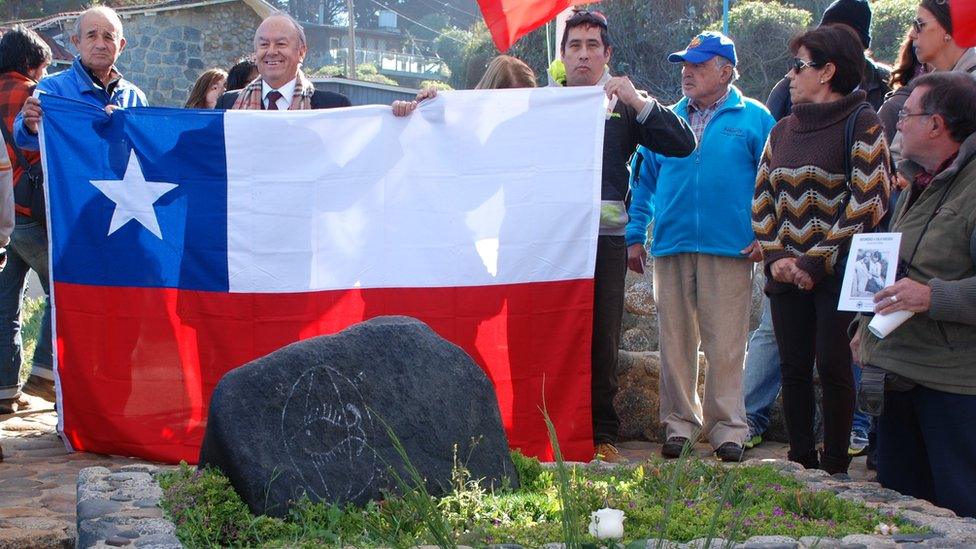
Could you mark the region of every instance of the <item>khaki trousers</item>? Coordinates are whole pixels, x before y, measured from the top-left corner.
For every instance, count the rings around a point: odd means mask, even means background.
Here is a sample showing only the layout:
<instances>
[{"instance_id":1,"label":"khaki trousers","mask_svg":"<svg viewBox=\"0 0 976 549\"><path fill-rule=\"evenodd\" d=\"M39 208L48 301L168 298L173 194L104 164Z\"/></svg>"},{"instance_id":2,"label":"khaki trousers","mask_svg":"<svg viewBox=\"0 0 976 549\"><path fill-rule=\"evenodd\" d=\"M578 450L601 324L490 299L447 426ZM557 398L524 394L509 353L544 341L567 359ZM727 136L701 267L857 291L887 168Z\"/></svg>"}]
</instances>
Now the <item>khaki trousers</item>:
<instances>
[{"instance_id":1,"label":"khaki trousers","mask_svg":"<svg viewBox=\"0 0 976 549\"><path fill-rule=\"evenodd\" d=\"M742 393L742 376L751 304L753 263L747 259L690 253L654 258L653 283L658 320L661 361L660 384L660 418L666 428L667 438L678 436L693 439L699 432L715 449L727 442L742 444L748 433ZM699 346L703 350L707 363L703 402L697 391Z\"/></svg>"}]
</instances>

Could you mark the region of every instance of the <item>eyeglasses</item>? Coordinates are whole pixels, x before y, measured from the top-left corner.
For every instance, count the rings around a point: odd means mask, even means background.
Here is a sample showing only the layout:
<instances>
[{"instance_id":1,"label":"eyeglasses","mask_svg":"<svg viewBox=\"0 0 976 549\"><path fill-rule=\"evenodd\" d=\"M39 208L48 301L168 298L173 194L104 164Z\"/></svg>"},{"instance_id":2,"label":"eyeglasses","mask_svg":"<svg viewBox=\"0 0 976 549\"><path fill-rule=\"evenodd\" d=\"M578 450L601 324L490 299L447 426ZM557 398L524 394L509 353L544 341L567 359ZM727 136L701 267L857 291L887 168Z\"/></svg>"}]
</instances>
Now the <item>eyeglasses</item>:
<instances>
[{"instance_id":1,"label":"eyeglasses","mask_svg":"<svg viewBox=\"0 0 976 549\"><path fill-rule=\"evenodd\" d=\"M585 23L598 25L608 29L608 22L606 16L602 13L598 11L584 10L574 11L572 16L567 19L567 26L575 26Z\"/></svg>"},{"instance_id":2,"label":"eyeglasses","mask_svg":"<svg viewBox=\"0 0 976 549\"><path fill-rule=\"evenodd\" d=\"M934 113L928 113L924 112L920 113L910 113L903 108L898 111L898 122L904 122L907 118L915 116L930 116Z\"/></svg>"},{"instance_id":3,"label":"eyeglasses","mask_svg":"<svg viewBox=\"0 0 976 549\"><path fill-rule=\"evenodd\" d=\"M931 21L926 21L920 18L915 18L917 19L912 20L911 24L913 29L916 33L920 33Z\"/></svg>"},{"instance_id":4,"label":"eyeglasses","mask_svg":"<svg viewBox=\"0 0 976 549\"><path fill-rule=\"evenodd\" d=\"M796 73L800 73L804 68L811 67L816 67L820 65L811 61L807 61L799 58L792 58L794 59L790 62L789 69L792 70Z\"/></svg>"}]
</instances>

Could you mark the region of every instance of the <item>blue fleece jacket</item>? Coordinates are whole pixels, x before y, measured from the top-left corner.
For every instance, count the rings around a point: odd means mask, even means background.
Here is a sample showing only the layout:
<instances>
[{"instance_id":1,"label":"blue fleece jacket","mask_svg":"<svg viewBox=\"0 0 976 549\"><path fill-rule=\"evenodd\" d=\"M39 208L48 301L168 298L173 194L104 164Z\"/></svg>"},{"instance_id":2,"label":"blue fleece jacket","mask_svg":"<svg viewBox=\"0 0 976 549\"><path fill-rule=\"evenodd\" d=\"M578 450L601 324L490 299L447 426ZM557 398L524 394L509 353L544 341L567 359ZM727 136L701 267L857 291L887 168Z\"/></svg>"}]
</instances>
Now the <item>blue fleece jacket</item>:
<instances>
[{"instance_id":1,"label":"blue fleece jacket","mask_svg":"<svg viewBox=\"0 0 976 549\"><path fill-rule=\"evenodd\" d=\"M630 219L626 229L626 244L646 243L648 223L654 221L652 256L663 256L685 253L699 253L723 256L741 257L740 252L755 240L751 224L751 208L757 170L768 135L775 121L762 103L745 97L733 86L726 100L707 124L695 152L685 158L665 157L639 146L631 164L631 203L628 211ZM670 107L681 117L688 121L688 98Z\"/></svg>"},{"instance_id":2,"label":"blue fleece jacket","mask_svg":"<svg viewBox=\"0 0 976 549\"><path fill-rule=\"evenodd\" d=\"M76 57L70 68L42 79L37 85L36 89L42 92L80 101L102 108L108 105L114 105L125 108L147 105L146 97L138 87L124 79L119 79L110 96L101 85L96 85L81 63L80 56ZM23 123L23 114L18 114L15 120L13 133L17 144L22 148L28 150L39 150L39 139L37 134L31 133Z\"/></svg>"}]
</instances>

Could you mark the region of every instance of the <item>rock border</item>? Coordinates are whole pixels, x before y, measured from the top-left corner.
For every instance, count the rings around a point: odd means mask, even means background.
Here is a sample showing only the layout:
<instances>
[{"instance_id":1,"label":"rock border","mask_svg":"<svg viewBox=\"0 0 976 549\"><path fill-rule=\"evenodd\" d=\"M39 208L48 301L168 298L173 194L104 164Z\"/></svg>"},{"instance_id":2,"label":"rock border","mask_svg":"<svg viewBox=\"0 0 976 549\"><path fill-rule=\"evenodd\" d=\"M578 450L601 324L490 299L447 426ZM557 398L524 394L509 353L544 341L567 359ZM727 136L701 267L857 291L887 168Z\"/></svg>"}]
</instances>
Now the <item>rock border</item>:
<instances>
[{"instance_id":1,"label":"rock border","mask_svg":"<svg viewBox=\"0 0 976 549\"><path fill-rule=\"evenodd\" d=\"M845 475L831 476L820 470L805 470L797 463L774 459L753 459L742 462L744 466L771 466L803 483L812 491L831 491L841 498L858 502L887 514L898 514L907 521L930 528L931 534L879 535L853 534L840 539L807 537L796 539L784 536L755 536L733 546L737 549L869 549L916 546L921 547L955 548L976 546L976 519L957 517L954 512L880 486L877 482L852 480ZM77 483L77 548L130 546L151 549L178 549L183 547L175 534L176 526L164 517L160 503L163 494L156 477L161 470L153 465L137 464L119 467L114 472L105 467L89 467L79 471ZM708 549L730 546L726 540L713 539L707 548L703 538L684 543L665 541L659 547L670 549ZM647 542L647 549L657 549L659 540L652 539ZM546 549L559 549L566 546L559 543L546 544ZM610 463L596 466L612 468ZM720 464L731 468L736 464Z\"/></svg>"},{"instance_id":2,"label":"rock border","mask_svg":"<svg viewBox=\"0 0 976 549\"><path fill-rule=\"evenodd\" d=\"M147 464L133 464L117 467L114 471L100 466L84 468L79 473L77 479L77 502L76 515L77 537L76 548L137 547L149 549L178 549L183 547L175 534L176 526L163 516L161 505L162 491L156 478L160 470L158 466Z\"/></svg>"}]
</instances>

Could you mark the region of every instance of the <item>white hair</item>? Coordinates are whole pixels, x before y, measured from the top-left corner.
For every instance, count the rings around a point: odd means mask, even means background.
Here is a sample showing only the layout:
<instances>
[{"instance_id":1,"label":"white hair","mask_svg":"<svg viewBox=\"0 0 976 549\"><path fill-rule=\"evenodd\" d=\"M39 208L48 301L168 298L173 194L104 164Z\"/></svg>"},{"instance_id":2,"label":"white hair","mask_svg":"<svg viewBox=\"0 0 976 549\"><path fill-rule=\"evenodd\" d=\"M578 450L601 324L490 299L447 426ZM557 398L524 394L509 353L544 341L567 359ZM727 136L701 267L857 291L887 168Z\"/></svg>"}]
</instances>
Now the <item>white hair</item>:
<instances>
[{"instance_id":1,"label":"white hair","mask_svg":"<svg viewBox=\"0 0 976 549\"><path fill-rule=\"evenodd\" d=\"M284 12L279 11L275 11L263 20L262 24L272 18L279 17L285 18L287 20L294 26L301 46L307 47L306 35L304 30L300 23L290 15ZM254 38L255 44L257 41L257 31L256 29Z\"/></svg>"},{"instance_id":2,"label":"white hair","mask_svg":"<svg viewBox=\"0 0 976 549\"><path fill-rule=\"evenodd\" d=\"M106 6L94 6L83 11L75 20L74 24L73 37L81 38L81 24L83 19L88 15L94 13L98 13L102 15L110 21L114 23L118 30L119 38L123 38L123 27L121 19L115 10Z\"/></svg>"},{"instance_id":3,"label":"white hair","mask_svg":"<svg viewBox=\"0 0 976 549\"><path fill-rule=\"evenodd\" d=\"M739 79L740 75L737 69L730 59L720 55L716 55L715 58L716 59L715 64L719 69L723 68L728 65L732 67L732 74L728 83L726 84L730 85Z\"/></svg>"}]
</instances>

